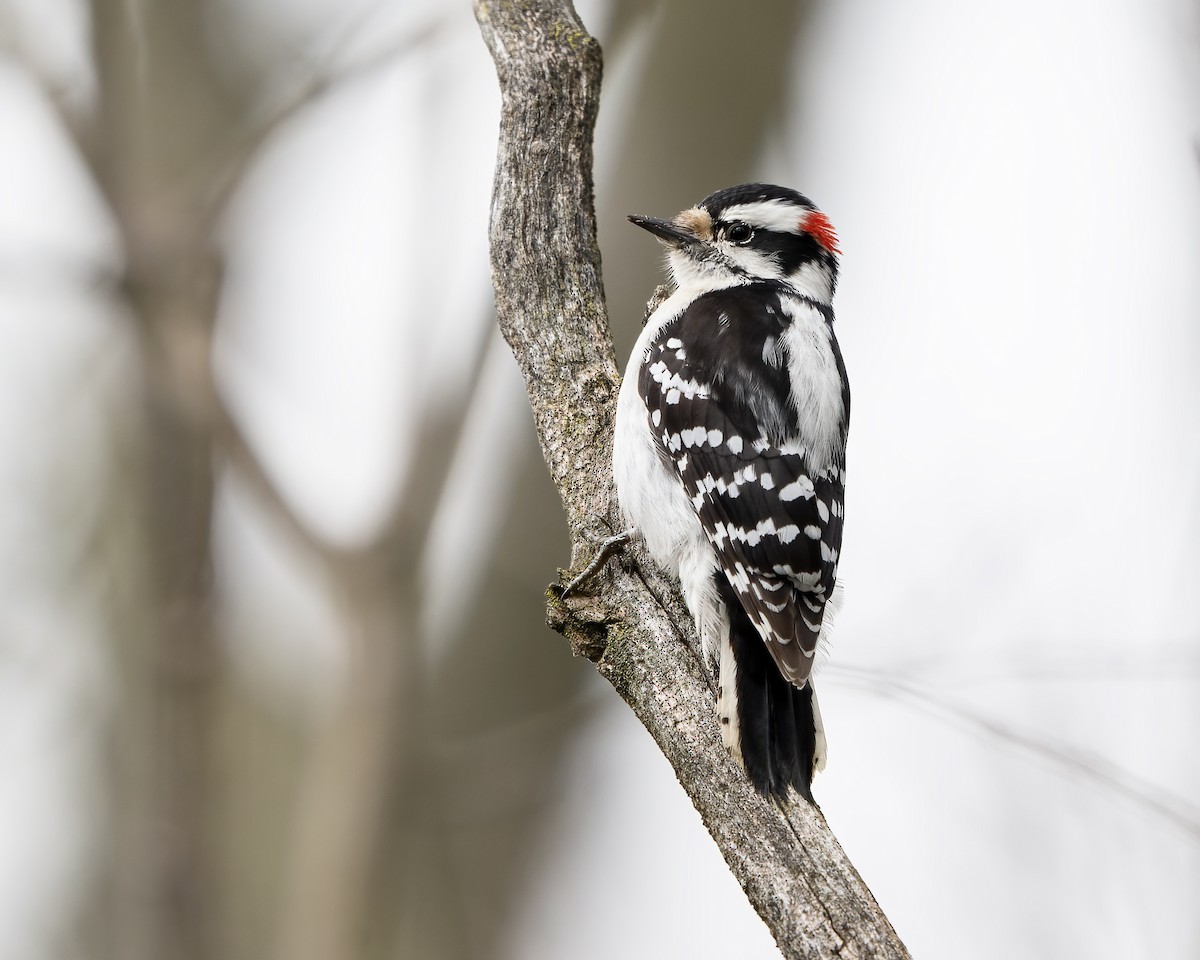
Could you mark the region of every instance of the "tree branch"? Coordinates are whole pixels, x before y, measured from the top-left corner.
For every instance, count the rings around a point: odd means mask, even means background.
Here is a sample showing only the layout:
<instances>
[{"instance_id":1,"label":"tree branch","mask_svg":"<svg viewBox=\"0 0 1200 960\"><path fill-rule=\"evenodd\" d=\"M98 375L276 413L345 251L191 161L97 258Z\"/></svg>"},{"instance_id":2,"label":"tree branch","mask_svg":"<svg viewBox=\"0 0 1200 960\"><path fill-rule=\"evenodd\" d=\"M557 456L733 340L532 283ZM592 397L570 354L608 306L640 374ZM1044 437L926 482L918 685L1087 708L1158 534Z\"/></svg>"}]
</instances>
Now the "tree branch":
<instances>
[{"instance_id":1,"label":"tree branch","mask_svg":"<svg viewBox=\"0 0 1200 960\"><path fill-rule=\"evenodd\" d=\"M498 321L524 376L543 454L563 501L572 534L572 566L581 566L598 540L618 526L611 490L610 442L619 378L605 310L592 197L592 140L600 90L601 52L567 0L475 0L476 17L496 64L502 96L502 112L490 231L492 268ZM767 923L785 957L907 958L906 950L815 806L799 803L781 809L757 794L723 749L716 728L714 695L677 589L636 548L599 580L600 593L561 601L551 588L549 622L568 638L576 652L589 657L631 707L662 749L755 909Z\"/></svg>"}]
</instances>

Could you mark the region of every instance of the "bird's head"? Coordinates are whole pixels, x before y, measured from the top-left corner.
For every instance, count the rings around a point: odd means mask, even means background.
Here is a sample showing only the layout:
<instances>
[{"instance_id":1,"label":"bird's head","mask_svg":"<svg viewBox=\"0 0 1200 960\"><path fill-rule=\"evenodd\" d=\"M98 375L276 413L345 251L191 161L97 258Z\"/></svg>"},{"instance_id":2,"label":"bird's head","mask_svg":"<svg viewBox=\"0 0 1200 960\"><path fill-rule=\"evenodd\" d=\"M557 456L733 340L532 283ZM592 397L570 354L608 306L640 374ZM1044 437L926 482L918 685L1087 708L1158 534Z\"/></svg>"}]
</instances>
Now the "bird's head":
<instances>
[{"instance_id":1,"label":"bird's head","mask_svg":"<svg viewBox=\"0 0 1200 960\"><path fill-rule=\"evenodd\" d=\"M679 288L693 288L700 292L763 280L784 281L800 293L822 303L830 304L836 284L839 252L833 225L807 198L792 189L766 184L746 184L719 190L670 220L634 215L627 219L652 233L669 248L668 258L674 281Z\"/></svg>"}]
</instances>

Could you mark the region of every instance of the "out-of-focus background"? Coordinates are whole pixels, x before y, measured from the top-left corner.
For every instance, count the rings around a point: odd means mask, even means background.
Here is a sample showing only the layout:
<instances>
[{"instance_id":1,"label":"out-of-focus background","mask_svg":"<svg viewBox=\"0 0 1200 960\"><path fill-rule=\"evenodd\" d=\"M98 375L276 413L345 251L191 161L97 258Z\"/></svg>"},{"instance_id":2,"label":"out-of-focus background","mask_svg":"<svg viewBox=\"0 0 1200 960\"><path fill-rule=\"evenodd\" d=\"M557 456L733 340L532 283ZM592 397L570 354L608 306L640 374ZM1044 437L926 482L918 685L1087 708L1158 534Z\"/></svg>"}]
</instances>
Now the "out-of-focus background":
<instances>
[{"instance_id":1,"label":"out-of-focus background","mask_svg":"<svg viewBox=\"0 0 1200 960\"><path fill-rule=\"evenodd\" d=\"M515 363L493 329L485 236L499 103L494 74L466 1L2 0L0 41L0 956L10 959L771 957L777 955L661 756L618 697L543 624L543 589L566 558L565 525L539 458ZM799 187L832 216L845 251L837 323L854 390L844 563L847 603L820 687L832 756L815 789L828 819L915 956L926 958L1200 957L1200 551L1200 10L1189 0L1016 0L1007 4L586 0L578 9L606 52L595 187L613 332L623 362L660 269L658 249L623 222L628 212L670 215L716 188L757 178Z\"/></svg>"}]
</instances>

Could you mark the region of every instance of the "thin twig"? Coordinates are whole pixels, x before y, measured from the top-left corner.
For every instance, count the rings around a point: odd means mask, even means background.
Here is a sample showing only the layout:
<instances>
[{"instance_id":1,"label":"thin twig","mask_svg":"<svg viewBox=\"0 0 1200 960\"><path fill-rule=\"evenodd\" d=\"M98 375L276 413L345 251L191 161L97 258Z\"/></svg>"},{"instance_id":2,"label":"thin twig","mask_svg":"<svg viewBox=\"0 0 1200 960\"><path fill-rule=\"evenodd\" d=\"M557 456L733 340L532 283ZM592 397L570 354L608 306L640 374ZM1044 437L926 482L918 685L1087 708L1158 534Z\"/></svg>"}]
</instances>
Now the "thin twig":
<instances>
[{"instance_id":1,"label":"thin twig","mask_svg":"<svg viewBox=\"0 0 1200 960\"><path fill-rule=\"evenodd\" d=\"M1080 776L1084 782L1132 801L1137 808L1165 820L1196 839L1200 839L1200 812L1183 799L1109 761L994 719L968 707L928 687L881 671L863 668L831 665L825 672L825 676L870 690L875 694L943 718L965 729L983 734L1048 762L1062 771Z\"/></svg>"}]
</instances>

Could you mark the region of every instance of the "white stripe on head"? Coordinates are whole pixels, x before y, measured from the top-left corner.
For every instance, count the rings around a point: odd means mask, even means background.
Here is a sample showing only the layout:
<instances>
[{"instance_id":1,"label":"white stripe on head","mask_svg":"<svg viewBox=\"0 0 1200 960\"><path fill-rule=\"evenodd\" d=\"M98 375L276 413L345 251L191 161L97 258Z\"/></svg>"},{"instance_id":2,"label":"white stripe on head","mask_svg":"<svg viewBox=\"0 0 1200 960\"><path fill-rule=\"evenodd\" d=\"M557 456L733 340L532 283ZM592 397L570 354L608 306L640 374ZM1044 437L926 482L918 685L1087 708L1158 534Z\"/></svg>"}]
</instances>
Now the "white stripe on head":
<instances>
[{"instance_id":1,"label":"white stripe on head","mask_svg":"<svg viewBox=\"0 0 1200 960\"><path fill-rule=\"evenodd\" d=\"M802 223L810 211L788 200L774 199L734 205L720 212L720 219L726 222L743 221L753 226L776 231L798 234L803 230Z\"/></svg>"}]
</instances>

